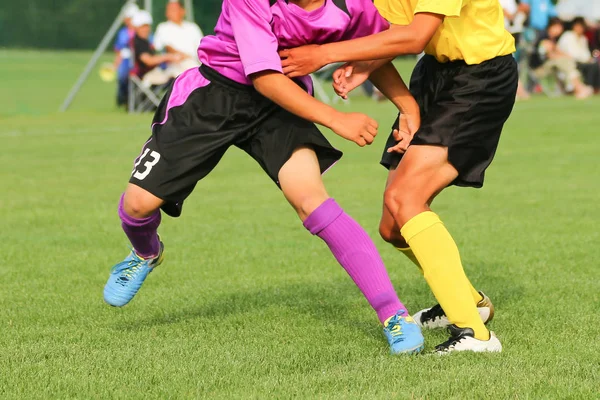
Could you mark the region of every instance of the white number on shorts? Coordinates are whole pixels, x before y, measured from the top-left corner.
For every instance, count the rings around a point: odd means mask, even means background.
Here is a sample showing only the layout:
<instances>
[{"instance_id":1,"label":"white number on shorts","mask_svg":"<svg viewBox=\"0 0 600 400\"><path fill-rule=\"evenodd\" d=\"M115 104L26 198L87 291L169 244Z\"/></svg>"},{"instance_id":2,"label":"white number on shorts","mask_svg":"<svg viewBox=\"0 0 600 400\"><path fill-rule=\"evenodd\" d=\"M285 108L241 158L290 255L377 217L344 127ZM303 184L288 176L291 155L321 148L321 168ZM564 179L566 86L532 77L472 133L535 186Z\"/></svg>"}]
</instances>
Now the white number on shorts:
<instances>
[{"instance_id":1,"label":"white number on shorts","mask_svg":"<svg viewBox=\"0 0 600 400\"><path fill-rule=\"evenodd\" d=\"M150 157L152 157L152 160L146 161L143 166L145 169L142 171L138 171L137 169L142 160L147 156L150 149L146 149L142 155L134 165L134 170L132 171L133 177L139 180L145 179L149 174L154 166L159 162L161 155L153 150L150 154Z\"/></svg>"}]
</instances>

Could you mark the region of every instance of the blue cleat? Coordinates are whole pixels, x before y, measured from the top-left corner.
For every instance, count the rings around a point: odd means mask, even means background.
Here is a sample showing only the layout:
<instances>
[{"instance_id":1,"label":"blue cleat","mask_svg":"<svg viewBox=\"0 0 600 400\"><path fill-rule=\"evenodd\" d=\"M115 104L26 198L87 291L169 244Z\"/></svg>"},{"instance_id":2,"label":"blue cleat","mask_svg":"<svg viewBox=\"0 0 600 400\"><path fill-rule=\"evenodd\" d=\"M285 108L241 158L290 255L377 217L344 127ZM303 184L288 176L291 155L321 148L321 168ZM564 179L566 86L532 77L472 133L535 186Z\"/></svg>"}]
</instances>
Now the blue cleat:
<instances>
[{"instance_id":1,"label":"blue cleat","mask_svg":"<svg viewBox=\"0 0 600 400\"><path fill-rule=\"evenodd\" d=\"M138 256L133 249L129 255L121 262L117 264L111 269L111 273L107 282L104 288L104 301L111 306L120 307L124 306L130 302L139 290L147 276L155 268L161 264L163 260L164 246L160 241L160 251L157 257L150 259L144 259Z\"/></svg>"},{"instance_id":2,"label":"blue cleat","mask_svg":"<svg viewBox=\"0 0 600 400\"><path fill-rule=\"evenodd\" d=\"M400 310L397 314L385 321L384 326L384 333L390 345L391 354L416 354L422 351L424 347L424 339L422 335L420 327L416 324L412 317L404 310Z\"/></svg>"}]
</instances>

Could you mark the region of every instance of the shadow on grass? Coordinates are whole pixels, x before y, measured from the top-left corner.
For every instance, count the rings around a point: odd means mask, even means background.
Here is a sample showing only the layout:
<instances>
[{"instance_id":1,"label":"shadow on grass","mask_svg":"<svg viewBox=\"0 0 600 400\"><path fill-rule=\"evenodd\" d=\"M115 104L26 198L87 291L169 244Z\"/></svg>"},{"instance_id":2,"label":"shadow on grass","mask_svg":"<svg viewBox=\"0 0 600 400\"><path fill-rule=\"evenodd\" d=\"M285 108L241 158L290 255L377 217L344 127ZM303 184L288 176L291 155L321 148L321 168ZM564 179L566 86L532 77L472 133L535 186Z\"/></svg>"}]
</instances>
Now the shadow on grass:
<instances>
[{"instance_id":1,"label":"shadow on grass","mask_svg":"<svg viewBox=\"0 0 600 400\"><path fill-rule=\"evenodd\" d=\"M199 319L211 324L222 322L227 319L241 317L252 314L259 315L267 310L271 314L274 308L281 309L287 318L290 312L318 320L329 326L333 325L337 329L349 329L371 338L381 339L381 328L368 304L362 297L359 291L349 282L344 279L337 282L326 282L287 283L275 287L269 286L247 290L232 291L225 289L223 293L201 304L193 300L175 303L166 307L164 302L149 315L134 320L120 321L113 328L118 330L143 331L153 327L175 324ZM478 264L469 266L470 271L478 271L481 278L480 287L491 297L495 304L497 313L502 313L503 308L514 308L526 294L523 286L519 284L517 278L502 274L502 265L494 263ZM423 289L410 293L402 293L401 298L410 300L414 307L408 307L414 312L418 309L431 306L427 289L424 285Z\"/></svg>"},{"instance_id":2,"label":"shadow on grass","mask_svg":"<svg viewBox=\"0 0 600 400\"><path fill-rule=\"evenodd\" d=\"M206 320L206 323L214 324L230 318L236 318L251 314L258 315L262 312L276 308L282 310L287 319L290 313L297 314L321 321L329 326L333 325L342 329L350 329L361 332L367 336L381 338L381 328L372 309L360 293L349 281L330 283L297 283L232 292L228 291L202 304L190 301L183 308L176 305L167 308L161 307L160 313L155 312L147 317L125 322L121 320L114 328L118 330L142 331L155 326L175 324L196 319ZM355 311L360 308L365 316L370 314L370 318L362 318Z\"/></svg>"}]
</instances>

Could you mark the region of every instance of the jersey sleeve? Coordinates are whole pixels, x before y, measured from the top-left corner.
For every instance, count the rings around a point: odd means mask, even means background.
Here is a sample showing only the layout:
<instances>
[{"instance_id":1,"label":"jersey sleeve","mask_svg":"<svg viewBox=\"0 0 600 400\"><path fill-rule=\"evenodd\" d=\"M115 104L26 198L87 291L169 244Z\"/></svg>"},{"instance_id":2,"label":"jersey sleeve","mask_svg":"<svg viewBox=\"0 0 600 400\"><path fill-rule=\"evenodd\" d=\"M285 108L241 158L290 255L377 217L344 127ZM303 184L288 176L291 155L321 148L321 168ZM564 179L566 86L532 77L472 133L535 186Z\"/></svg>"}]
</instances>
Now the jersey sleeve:
<instances>
[{"instance_id":1,"label":"jersey sleeve","mask_svg":"<svg viewBox=\"0 0 600 400\"><path fill-rule=\"evenodd\" d=\"M389 28L389 24L380 14L371 0L348 0L348 10L351 16L350 24L344 35L344 40L348 40L375 34L388 29Z\"/></svg>"},{"instance_id":2,"label":"jersey sleeve","mask_svg":"<svg viewBox=\"0 0 600 400\"><path fill-rule=\"evenodd\" d=\"M409 25L413 18L413 13L409 5L407 5L405 1L391 0L375 0L374 3L375 6L383 18L384 18L392 24L397 25Z\"/></svg>"},{"instance_id":3,"label":"jersey sleeve","mask_svg":"<svg viewBox=\"0 0 600 400\"><path fill-rule=\"evenodd\" d=\"M115 51L120 51L124 49L129 47L129 34L127 30L127 28L122 28L118 33L115 42L114 47Z\"/></svg>"},{"instance_id":4,"label":"jersey sleeve","mask_svg":"<svg viewBox=\"0 0 600 400\"><path fill-rule=\"evenodd\" d=\"M270 26L272 15L270 8L269 1L265 0L229 0L229 11L231 24L234 38L246 76L259 72L269 70L282 72L281 62L278 52L278 41Z\"/></svg>"},{"instance_id":5,"label":"jersey sleeve","mask_svg":"<svg viewBox=\"0 0 600 400\"><path fill-rule=\"evenodd\" d=\"M165 37L167 33L164 25L162 23L158 25L158 26L155 33L153 42L155 47L158 51L162 51L166 46L166 39Z\"/></svg>"},{"instance_id":6,"label":"jersey sleeve","mask_svg":"<svg viewBox=\"0 0 600 400\"><path fill-rule=\"evenodd\" d=\"M460 16L461 10L463 6L463 0L419 0L416 7L414 12L415 14L424 12L438 14L443 15L449 17L456 17Z\"/></svg>"}]
</instances>

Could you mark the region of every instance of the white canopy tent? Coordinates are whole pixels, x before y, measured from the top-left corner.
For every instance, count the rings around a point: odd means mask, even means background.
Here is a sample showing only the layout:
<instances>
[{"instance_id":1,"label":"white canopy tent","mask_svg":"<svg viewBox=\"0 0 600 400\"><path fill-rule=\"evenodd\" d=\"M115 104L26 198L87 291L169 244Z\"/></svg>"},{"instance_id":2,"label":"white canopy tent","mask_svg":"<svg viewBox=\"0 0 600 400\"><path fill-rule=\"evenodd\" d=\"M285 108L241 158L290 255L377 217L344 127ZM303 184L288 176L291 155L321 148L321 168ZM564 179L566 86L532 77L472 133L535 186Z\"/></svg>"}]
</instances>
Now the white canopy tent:
<instances>
[{"instance_id":1,"label":"white canopy tent","mask_svg":"<svg viewBox=\"0 0 600 400\"><path fill-rule=\"evenodd\" d=\"M136 0L128 0L125 1L116 18L96 49L92 57L81 74L62 104L59 110L62 112L66 111L70 106L83 85L96 65L99 59L108 48L122 24L126 10L128 5L137 3ZM186 18L191 21L194 21L193 4L192 0L184 0L184 5L186 9ZM143 8L149 12L152 16L152 10L153 0L144 0Z\"/></svg>"}]
</instances>

